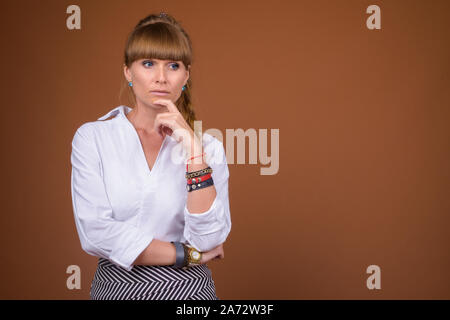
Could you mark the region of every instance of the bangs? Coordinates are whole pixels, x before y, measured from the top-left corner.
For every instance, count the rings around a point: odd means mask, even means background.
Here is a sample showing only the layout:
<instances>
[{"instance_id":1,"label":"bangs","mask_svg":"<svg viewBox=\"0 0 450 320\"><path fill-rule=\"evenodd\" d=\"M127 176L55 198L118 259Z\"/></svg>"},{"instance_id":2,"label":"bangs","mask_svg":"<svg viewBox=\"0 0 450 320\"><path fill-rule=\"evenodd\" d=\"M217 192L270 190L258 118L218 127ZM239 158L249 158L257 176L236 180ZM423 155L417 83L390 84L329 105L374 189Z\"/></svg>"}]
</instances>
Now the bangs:
<instances>
[{"instance_id":1,"label":"bangs","mask_svg":"<svg viewBox=\"0 0 450 320\"><path fill-rule=\"evenodd\" d=\"M146 25L135 30L128 40L125 50L125 62L128 67L135 61L141 59L152 59L150 58L165 60L182 61L186 67L191 64L191 46L175 27L163 22L159 22L147 25Z\"/></svg>"}]
</instances>

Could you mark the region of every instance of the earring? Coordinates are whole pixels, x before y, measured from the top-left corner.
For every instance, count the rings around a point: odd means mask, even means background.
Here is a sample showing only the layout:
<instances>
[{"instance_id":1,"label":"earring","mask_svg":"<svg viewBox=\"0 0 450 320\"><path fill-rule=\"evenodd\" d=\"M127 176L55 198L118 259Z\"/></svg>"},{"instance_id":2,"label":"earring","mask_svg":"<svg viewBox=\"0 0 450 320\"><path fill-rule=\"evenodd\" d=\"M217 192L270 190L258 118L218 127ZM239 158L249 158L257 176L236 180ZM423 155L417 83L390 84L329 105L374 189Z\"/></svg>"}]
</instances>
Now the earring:
<instances>
[{"instance_id":1,"label":"earring","mask_svg":"<svg viewBox=\"0 0 450 320\"><path fill-rule=\"evenodd\" d=\"M133 85L132 86L132 81L129 81L128 84L131 88Z\"/></svg>"},{"instance_id":2,"label":"earring","mask_svg":"<svg viewBox=\"0 0 450 320\"><path fill-rule=\"evenodd\" d=\"M182 89L183 92L186 88L186 86L183 86Z\"/></svg>"}]
</instances>

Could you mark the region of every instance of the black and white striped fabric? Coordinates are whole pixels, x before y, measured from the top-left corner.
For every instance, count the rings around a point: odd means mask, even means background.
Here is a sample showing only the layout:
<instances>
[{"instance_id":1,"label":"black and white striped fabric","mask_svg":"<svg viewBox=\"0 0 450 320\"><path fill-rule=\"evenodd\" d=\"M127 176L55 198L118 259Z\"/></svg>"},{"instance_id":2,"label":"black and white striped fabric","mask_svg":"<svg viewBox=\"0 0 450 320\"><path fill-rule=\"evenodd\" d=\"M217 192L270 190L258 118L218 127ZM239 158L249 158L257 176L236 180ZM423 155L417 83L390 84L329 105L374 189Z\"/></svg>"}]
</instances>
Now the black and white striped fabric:
<instances>
[{"instance_id":1,"label":"black and white striped fabric","mask_svg":"<svg viewBox=\"0 0 450 320\"><path fill-rule=\"evenodd\" d=\"M206 264L191 267L186 270L174 268L170 266L150 266L136 265L130 272L118 266L103 258L99 258L98 265L91 285L90 294L91 300L218 300L215 290L215 285L213 280L211 271Z\"/></svg>"}]
</instances>

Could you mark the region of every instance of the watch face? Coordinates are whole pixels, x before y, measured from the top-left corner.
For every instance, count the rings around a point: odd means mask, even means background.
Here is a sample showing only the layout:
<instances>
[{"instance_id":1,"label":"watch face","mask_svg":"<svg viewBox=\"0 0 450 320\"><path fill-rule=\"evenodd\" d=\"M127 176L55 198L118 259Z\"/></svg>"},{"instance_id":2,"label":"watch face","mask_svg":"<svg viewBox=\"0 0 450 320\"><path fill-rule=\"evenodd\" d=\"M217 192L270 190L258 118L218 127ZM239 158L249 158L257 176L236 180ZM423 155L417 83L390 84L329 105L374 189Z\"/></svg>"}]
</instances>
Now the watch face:
<instances>
[{"instance_id":1,"label":"watch face","mask_svg":"<svg viewBox=\"0 0 450 320\"><path fill-rule=\"evenodd\" d=\"M193 251L191 255L193 258L193 259L198 260L200 257L200 253L196 251Z\"/></svg>"}]
</instances>

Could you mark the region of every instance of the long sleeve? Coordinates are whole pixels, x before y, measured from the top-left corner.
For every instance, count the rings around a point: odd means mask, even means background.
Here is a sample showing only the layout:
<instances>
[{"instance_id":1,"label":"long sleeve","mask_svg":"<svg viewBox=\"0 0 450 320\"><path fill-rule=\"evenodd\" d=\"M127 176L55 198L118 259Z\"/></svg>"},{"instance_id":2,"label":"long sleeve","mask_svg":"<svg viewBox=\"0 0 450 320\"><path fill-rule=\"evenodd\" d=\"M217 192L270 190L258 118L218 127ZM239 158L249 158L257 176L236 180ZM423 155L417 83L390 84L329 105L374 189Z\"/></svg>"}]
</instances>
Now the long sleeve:
<instances>
[{"instance_id":1,"label":"long sleeve","mask_svg":"<svg viewBox=\"0 0 450 320\"><path fill-rule=\"evenodd\" d=\"M86 252L91 255L105 258L129 271L133 268L133 262L150 243L153 239L153 235L127 222L115 220L102 177L101 162L96 146L92 129L88 124L83 124L76 132L72 141L71 161L72 165L71 180L71 189L74 217L82 248Z\"/></svg>"},{"instance_id":2,"label":"long sleeve","mask_svg":"<svg viewBox=\"0 0 450 320\"><path fill-rule=\"evenodd\" d=\"M184 209L185 223L184 236L193 247L200 251L208 251L225 242L231 229L231 222L228 187L229 172L223 145L220 141L214 140L215 143L211 143L205 148L205 152L212 157L208 164L213 170L212 176L216 190L216 196L208 211L201 213L190 213L186 204Z\"/></svg>"}]
</instances>

